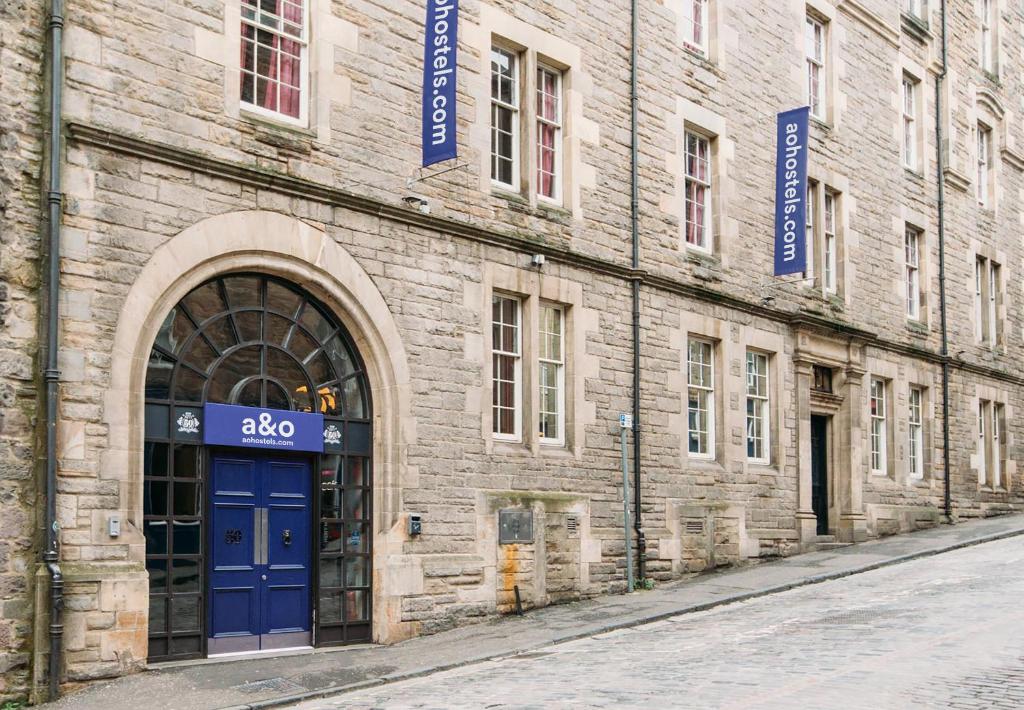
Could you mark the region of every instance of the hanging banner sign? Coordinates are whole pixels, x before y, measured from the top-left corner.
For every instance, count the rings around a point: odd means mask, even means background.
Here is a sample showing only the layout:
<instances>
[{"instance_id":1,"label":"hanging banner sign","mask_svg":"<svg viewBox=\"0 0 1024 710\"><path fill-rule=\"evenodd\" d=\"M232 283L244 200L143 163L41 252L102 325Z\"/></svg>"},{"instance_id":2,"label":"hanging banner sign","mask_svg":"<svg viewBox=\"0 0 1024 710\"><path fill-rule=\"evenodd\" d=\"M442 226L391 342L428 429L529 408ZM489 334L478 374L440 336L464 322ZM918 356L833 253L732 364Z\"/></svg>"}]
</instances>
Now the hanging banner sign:
<instances>
[{"instance_id":1,"label":"hanging banner sign","mask_svg":"<svg viewBox=\"0 0 1024 710\"><path fill-rule=\"evenodd\" d=\"M457 54L458 0L427 0L426 32L424 54L424 76L422 100L422 167L457 157L456 130L456 78Z\"/></svg>"},{"instance_id":2,"label":"hanging banner sign","mask_svg":"<svg viewBox=\"0 0 1024 710\"><path fill-rule=\"evenodd\" d=\"M325 430L323 414L230 405L205 404L203 415L204 432L202 441L208 445L215 445L323 453Z\"/></svg>"},{"instance_id":3,"label":"hanging banner sign","mask_svg":"<svg viewBox=\"0 0 1024 710\"><path fill-rule=\"evenodd\" d=\"M805 220L809 207L807 202L808 129L809 107L803 107L778 114L776 171L774 275L779 276L807 271L806 234Z\"/></svg>"}]
</instances>

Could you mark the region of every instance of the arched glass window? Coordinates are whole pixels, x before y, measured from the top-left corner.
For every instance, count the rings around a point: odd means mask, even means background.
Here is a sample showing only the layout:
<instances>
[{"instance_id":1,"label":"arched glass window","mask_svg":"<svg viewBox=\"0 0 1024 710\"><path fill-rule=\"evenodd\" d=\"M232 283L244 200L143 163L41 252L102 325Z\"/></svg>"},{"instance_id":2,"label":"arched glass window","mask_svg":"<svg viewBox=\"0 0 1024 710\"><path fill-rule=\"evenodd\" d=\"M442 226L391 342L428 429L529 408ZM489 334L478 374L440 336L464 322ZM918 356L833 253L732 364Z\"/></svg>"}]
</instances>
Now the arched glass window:
<instances>
[{"instance_id":1,"label":"arched glass window","mask_svg":"<svg viewBox=\"0 0 1024 710\"><path fill-rule=\"evenodd\" d=\"M145 382L144 527L150 586L149 660L196 657L203 653L205 594L204 520L205 502L201 420L203 404L216 403L322 413L325 419L325 454L318 457L320 494L316 508L320 526L317 616L320 644L368 640L370 636L370 598L371 403L362 360L341 323L305 291L283 280L259 274L236 274L217 277L195 288L172 309L161 326L150 353ZM344 567L345 573L330 577L330 571Z\"/></svg>"}]
</instances>

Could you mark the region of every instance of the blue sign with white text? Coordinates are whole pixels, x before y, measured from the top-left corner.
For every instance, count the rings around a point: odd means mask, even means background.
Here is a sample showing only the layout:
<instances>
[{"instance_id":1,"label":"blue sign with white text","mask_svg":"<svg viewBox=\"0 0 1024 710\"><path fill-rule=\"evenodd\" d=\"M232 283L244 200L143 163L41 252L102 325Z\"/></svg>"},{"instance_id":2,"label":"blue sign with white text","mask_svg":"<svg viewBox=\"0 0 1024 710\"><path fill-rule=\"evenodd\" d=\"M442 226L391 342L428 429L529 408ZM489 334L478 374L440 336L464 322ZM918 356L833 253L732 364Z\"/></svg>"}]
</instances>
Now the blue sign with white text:
<instances>
[{"instance_id":1,"label":"blue sign with white text","mask_svg":"<svg viewBox=\"0 0 1024 710\"><path fill-rule=\"evenodd\" d=\"M321 414L210 403L204 407L204 444L215 445L322 453L324 449L324 420Z\"/></svg>"},{"instance_id":2,"label":"blue sign with white text","mask_svg":"<svg viewBox=\"0 0 1024 710\"><path fill-rule=\"evenodd\" d=\"M777 151L775 209L775 239L774 276L805 272L807 270L806 235L805 219L809 208L807 201L808 127L809 107L803 107L778 114L777 130Z\"/></svg>"},{"instance_id":3,"label":"blue sign with white text","mask_svg":"<svg viewBox=\"0 0 1024 710\"><path fill-rule=\"evenodd\" d=\"M422 167L457 157L456 128L456 79L457 55L458 0L427 0L426 32L424 54L424 80L422 100Z\"/></svg>"}]
</instances>

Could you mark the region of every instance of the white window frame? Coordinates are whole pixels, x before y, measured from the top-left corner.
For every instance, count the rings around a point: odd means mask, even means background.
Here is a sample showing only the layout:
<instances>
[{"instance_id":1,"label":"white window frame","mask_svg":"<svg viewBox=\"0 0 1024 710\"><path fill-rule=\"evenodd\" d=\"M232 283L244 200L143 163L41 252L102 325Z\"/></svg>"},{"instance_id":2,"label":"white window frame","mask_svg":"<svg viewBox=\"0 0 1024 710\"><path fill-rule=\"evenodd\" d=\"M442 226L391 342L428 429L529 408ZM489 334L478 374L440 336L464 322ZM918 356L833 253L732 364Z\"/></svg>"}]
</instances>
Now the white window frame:
<instances>
[{"instance_id":1,"label":"white window frame","mask_svg":"<svg viewBox=\"0 0 1024 710\"><path fill-rule=\"evenodd\" d=\"M980 62L982 70L994 74L996 70L995 54L996 50L995 43L996 32L994 27L996 19L993 14L995 3L991 0L980 0L980 33L981 47Z\"/></svg>"},{"instance_id":2,"label":"white window frame","mask_svg":"<svg viewBox=\"0 0 1024 710\"><path fill-rule=\"evenodd\" d=\"M824 196L824 205L823 214L824 218L823 269L823 288L826 295L837 293L837 257L838 243L836 222L837 218L836 206L838 198L836 192L826 189Z\"/></svg>"},{"instance_id":3,"label":"white window frame","mask_svg":"<svg viewBox=\"0 0 1024 710\"><path fill-rule=\"evenodd\" d=\"M808 282L804 285L809 285L813 280L815 272L815 262L817 235L817 198L818 184L808 179L806 194L805 225L805 270L802 277Z\"/></svg>"},{"instance_id":4,"label":"white window frame","mask_svg":"<svg viewBox=\"0 0 1024 710\"><path fill-rule=\"evenodd\" d=\"M999 341L998 312L998 300L1000 275L1000 266L991 260L987 260L987 341L990 347L996 347Z\"/></svg>"},{"instance_id":5,"label":"white window frame","mask_svg":"<svg viewBox=\"0 0 1024 710\"><path fill-rule=\"evenodd\" d=\"M805 18L805 44L806 78L805 94L811 115L821 120L826 120L827 82L827 60L828 50L827 23L809 14ZM816 91L812 90L812 86L816 87Z\"/></svg>"},{"instance_id":6,"label":"white window frame","mask_svg":"<svg viewBox=\"0 0 1024 710\"><path fill-rule=\"evenodd\" d=\"M904 251L905 261L906 315L909 320L921 320L920 256L921 231L907 224L905 228L905 247Z\"/></svg>"},{"instance_id":7,"label":"white window frame","mask_svg":"<svg viewBox=\"0 0 1024 710\"><path fill-rule=\"evenodd\" d=\"M520 54L516 51L497 43L491 43L491 62L490 77L492 81L490 104L490 130L491 134L490 163L491 185L498 188L515 191L519 191L520 167L520 131L521 107ZM507 158L495 152L498 144L495 137L498 131L496 117L497 111L509 111L511 116L511 182L505 183L496 176L500 173L497 169L498 161ZM496 75L494 58L496 54L509 58L512 102L503 101L500 88L503 77L498 71L498 96L494 93L493 81Z\"/></svg>"},{"instance_id":8,"label":"white window frame","mask_svg":"<svg viewBox=\"0 0 1024 710\"><path fill-rule=\"evenodd\" d=\"M538 381L539 400L538 423L538 438L541 445L562 446L565 441L565 308L559 305L543 302L540 305L539 339L538 360L539 364ZM544 408L545 396L545 386L543 372L546 366L555 368L556 412L546 412ZM552 437L545 437L541 428L546 414L555 414L556 435ZM558 313L558 332L554 333L546 329L546 310L552 310ZM558 340L558 358L546 355L546 338L550 336L556 336Z\"/></svg>"},{"instance_id":9,"label":"white window frame","mask_svg":"<svg viewBox=\"0 0 1024 710\"><path fill-rule=\"evenodd\" d=\"M979 204L986 208L989 204L991 157L991 142L992 133L991 128L980 122L977 127L977 176L976 195Z\"/></svg>"},{"instance_id":10,"label":"white window frame","mask_svg":"<svg viewBox=\"0 0 1024 710\"><path fill-rule=\"evenodd\" d=\"M920 480L924 479L923 412L925 397L923 388L911 385L908 395L908 440L909 445L908 454L908 475L911 480Z\"/></svg>"},{"instance_id":11,"label":"white window frame","mask_svg":"<svg viewBox=\"0 0 1024 710\"><path fill-rule=\"evenodd\" d=\"M873 474L888 475L887 442L887 402L886 381L880 378L871 378L869 396L869 413L871 422L870 433L870 467Z\"/></svg>"},{"instance_id":12,"label":"white window frame","mask_svg":"<svg viewBox=\"0 0 1024 710\"><path fill-rule=\"evenodd\" d=\"M978 467L978 473L979 485L983 486L988 484L987 466L988 462L987 431L986 423L988 418L988 411L990 407L990 403L986 400L979 400L978 409Z\"/></svg>"},{"instance_id":13,"label":"white window frame","mask_svg":"<svg viewBox=\"0 0 1024 710\"><path fill-rule=\"evenodd\" d=\"M747 350L746 358L746 455L749 462L761 464L769 464L771 460L770 391L770 359L768 354L759 351ZM761 455L756 455L758 439L760 441ZM755 436L755 430L759 426L760 436ZM754 441L754 454L752 455L750 447Z\"/></svg>"},{"instance_id":14,"label":"white window frame","mask_svg":"<svg viewBox=\"0 0 1024 710\"><path fill-rule=\"evenodd\" d=\"M522 441L523 405L523 374L522 370L523 356L523 300L519 297L502 293L493 293L492 300L491 326L492 330L492 388L496 389L492 397L492 435L495 440L517 442ZM500 424L500 409L507 409L500 400L500 395L496 394L499 383L505 381L499 379L494 371L500 357L509 357L514 359L513 408L514 406L513 423L514 432L497 432ZM498 300L514 302L515 306L516 321L514 325L516 332L515 351L508 351L494 348L493 330L496 325L503 328L509 325L502 320L494 320L493 306ZM499 401L496 405L494 399L498 395ZM499 309L503 315L505 309Z\"/></svg>"},{"instance_id":15,"label":"white window frame","mask_svg":"<svg viewBox=\"0 0 1024 710\"><path fill-rule=\"evenodd\" d=\"M686 248L709 252L713 250L714 241L712 216L713 204L713 167L712 138L702 133L687 128L684 132L684 241ZM702 242L698 243L690 242L687 237L690 221L691 185L695 187L703 187L705 196L702 226ZM695 141L698 153L692 154L698 164L697 173L690 174L691 139ZM707 177L703 179L699 177L700 150L702 145L705 151L706 159L705 173Z\"/></svg>"},{"instance_id":16,"label":"white window frame","mask_svg":"<svg viewBox=\"0 0 1024 710\"><path fill-rule=\"evenodd\" d=\"M986 340L986 332L984 320L984 312L983 295L986 259L979 256L975 258L975 306L974 310L975 332L975 341L980 343Z\"/></svg>"},{"instance_id":17,"label":"white window frame","mask_svg":"<svg viewBox=\"0 0 1024 710\"><path fill-rule=\"evenodd\" d=\"M927 0L904 0L905 11L910 15L925 22L927 14Z\"/></svg>"},{"instance_id":18,"label":"white window frame","mask_svg":"<svg viewBox=\"0 0 1024 710\"><path fill-rule=\"evenodd\" d=\"M904 167L916 171L918 167L918 155L916 113L919 82L909 75L904 73L902 81L903 140L903 157Z\"/></svg>"},{"instance_id":19,"label":"white window frame","mask_svg":"<svg viewBox=\"0 0 1024 710\"><path fill-rule=\"evenodd\" d=\"M562 146L563 111L563 72L542 63L537 64L537 84L536 88L537 108L535 112L536 120L536 128L534 144L536 151L537 169L535 190L538 199L547 202L560 204L562 200L563 151ZM541 193L541 177L542 167L540 134L542 126L551 126L554 131L554 164L552 176L552 182L553 194L549 196ZM542 89L541 77L545 74L553 76L555 81L555 115L553 119L546 118L541 115L540 102L545 93Z\"/></svg>"},{"instance_id":20,"label":"white window frame","mask_svg":"<svg viewBox=\"0 0 1024 710\"><path fill-rule=\"evenodd\" d=\"M708 20L709 6L709 0L684 0L684 12L682 18L684 29L683 44L689 50L706 58L708 54L709 39L708 34L710 25ZM693 17L698 14L697 20Z\"/></svg>"},{"instance_id":21,"label":"white window frame","mask_svg":"<svg viewBox=\"0 0 1024 710\"><path fill-rule=\"evenodd\" d=\"M691 336L687 343L687 439L686 450L691 458L713 460L716 454L715 427L716 412L715 374L715 363L716 347L713 341ZM706 451L690 451L691 434L698 433L698 444L701 429L692 429L691 424L691 412L701 412L699 405L696 409L690 407L690 396L691 390L697 393L699 403L702 397L705 404L704 409L707 429L703 432L706 436ZM694 384L692 374L695 366L702 370L707 369L706 380L702 374L701 384ZM700 345L701 361L693 360L693 345Z\"/></svg>"},{"instance_id":22,"label":"white window frame","mask_svg":"<svg viewBox=\"0 0 1024 710\"><path fill-rule=\"evenodd\" d=\"M1001 453L1002 425L1002 405L993 401L990 406L992 418L991 423L991 439L990 446L992 459L991 472L991 483L993 488L999 488L1003 486L1003 477Z\"/></svg>"},{"instance_id":23,"label":"white window frame","mask_svg":"<svg viewBox=\"0 0 1024 710\"><path fill-rule=\"evenodd\" d=\"M294 28L294 23L261 9L258 2L252 17L246 17L246 8L251 7L242 0L241 7L241 24L255 28L255 32L265 31L284 39L297 42L301 45L299 63L300 80L299 84L299 117L293 117L285 113L260 106L242 99L241 85L239 84L239 107L245 112L265 117L281 123L304 127L308 125L309 85L309 20L310 14L309 7L311 0L302 0L302 25L299 35L293 35L279 29L280 25L286 23ZM253 72L253 98L256 99L259 75ZM247 73L243 71L239 58L239 83ZM260 22L265 14L271 18L268 25ZM278 48L278 77L280 77L280 48ZM239 40L244 47L245 40L243 35ZM278 89L278 107L280 107L280 90ZM254 38L255 43L258 37L258 33Z\"/></svg>"}]
</instances>

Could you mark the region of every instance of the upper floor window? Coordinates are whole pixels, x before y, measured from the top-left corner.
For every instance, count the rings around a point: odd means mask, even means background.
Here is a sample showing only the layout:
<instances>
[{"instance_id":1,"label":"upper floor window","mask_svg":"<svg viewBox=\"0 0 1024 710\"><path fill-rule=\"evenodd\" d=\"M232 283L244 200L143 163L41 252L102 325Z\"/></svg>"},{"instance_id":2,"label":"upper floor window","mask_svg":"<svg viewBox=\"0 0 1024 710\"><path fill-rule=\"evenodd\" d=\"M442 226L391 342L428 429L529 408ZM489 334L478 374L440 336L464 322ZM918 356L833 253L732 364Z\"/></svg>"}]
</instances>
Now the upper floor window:
<instances>
[{"instance_id":1,"label":"upper floor window","mask_svg":"<svg viewBox=\"0 0 1024 710\"><path fill-rule=\"evenodd\" d=\"M707 53L708 27L708 0L683 0L683 43L689 49L705 57Z\"/></svg>"},{"instance_id":2,"label":"upper floor window","mask_svg":"<svg viewBox=\"0 0 1024 710\"><path fill-rule=\"evenodd\" d=\"M989 205L989 187L991 155L992 132L989 127L979 123L977 129L977 161L976 194L979 204L985 206Z\"/></svg>"},{"instance_id":3,"label":"upper floor window","mask_svg":"<svg viewBox=\"0 0 1024 710\"><path fill-rule=\"evenodd\" d=\"M747 387L746 420L747 459L761 463L768 463L770 458L769 378L768 371L769 358L767 354L758 352L748 351L746 355L746 383Z\"/></svg>"},{"instance_id":4,"label":"upper floor window","mask_svg":"<svg viewBox=\"0 0 1024 710\"><path fill-rule=\"evenodd\" d=\"M519 440L521 436L522 406L522 361L521 302L518 298L495 294L492 298L492 410L493 432L496 439Z\"/></svg>"},{"instance_id":5,"label":"upper floor window","mask_svg":"<svg viewBox=\"0 0 1024 710\"><path fill-rule=\"evenodd\" d=\"M494 46L491 51L491 178L493 182L513 189L517 188L516 179L518 172L519 95L518 84L518 58L516 54L505 49Z\"/></svg>"},{"instance_id":6,"label":"upper floor window","mask_svg":"<svg viewBox=\"0 0 1024 710\"><path fill-rule=\"evenodd\" d=\"M872 378L870 384L870 438L871 472L886 475L888 471L887 456L887 421L886 398L886 382L878 378Z\"/></svg>"},{"instance_id":7,"label":"upper floor window","mask_svg":"<svg viewBox=\"0 0 1024 710\"><path fill-rule=\"evenodd\" d=\"M996 62L996 3L991 0L980 0L980 49L981 53L980 58L981 67L984 71L995 73L997 67Z\"/></svg>"},{"instance_id":8,"label":"upper floor window","mask_svg":"<svg viewBox=\"0 0 1024 710\"><path fill-rule=\"evenodd\" d=\"M994 347L1001 342L1001 323L999 317L998 310L1002 281L1001 266L993 261L979 255L976 259L975 276L975 335L978 342Z\"/></svg>"},{"instance_id":9,"label":"upper floor window","mask_svg":"<svg viewBox=\"0 0 1024 710\"><path fill-rule=\"evenodd\" d=\"M240 99L246 109L295 123L304 123L306 119L306 107L308 23L304 0L241 0L241 26Z\"/></svg>"},{"instance_id":10,"label":"upper floor window","mask_svg":"<svg viewBox=\"0 0 1024 710\"><path fill-rule=\"evenodd\" d=\"M805 32L805 47L807 74L807 100L812 115L820 119L825 119L826 85L826 27L823 22L812 16L808 15L806 19Z\"/></svg>"},{"instance_id":11,"label":"upper floor window","mask_svg":"<svg viewBox=\"0 0 1024 710\"><path fill-rule=\"evenodd\" d=\"M908 75L904 75L902 82L903 134L903 161L905 167L914 170L918 169L918 158L916 108L919 83Z\"/></svg>"},{"instance_id":12,"label":"upper floor window","mask_svg":"<svg viewBox=\"0 0 1024 710\"><path fill-rule=\"evenodd\" d=\"M909 438L909 449L908 474L911 479L922 479L924 475L923 448L923 403L924 397L923 388L912 386L909 390L908 402L909 408L908 430Z\"/></svg>"},{"instance_id":13,"label":"upper floor window","mask_svg":"<svg viewBox=\"0 0 1024 710\"><path fill-rule=\"evenodd\" d=\"M688 450L691 455L702 458L713 458L715 450L715 434L714 423L715 417L714 376L714 346L711 342L691 338L688 343L687 367L688 383Z\"/></svg>"},{"instance_id":14,"label":"upper floor window","mask_svg":"<svg viewBox=\"0 0 1024 710\"><path fill-rule=\"evenodd\" d=\"M562 116L561 95L561 73L542 66L537 69L537 196L558 201L562 160L561 153Z\"/></svg>"},{"instance_id":15,"label":"upper floor window","mask_svg":"<svg viewBox=\"0 0 1024 710\"><path fill-rule=\"evenodd\" d=\"M824 198L823 271L823 286L826 294L831 294L837 292L837 256L838 244L836 226L836 193L826 190Z\"/></svg>"},{"instance_id":16,"label":"upper floor window","mask_svg":"<svg viewBox=\"0 0 1024 710\"><path fill-rule=\"evenodd\" d=\"M547 304L540 304L540 333L539 368L540 390L539 435L541 443L564 444L565 398L564 313L563 307Z\"/></svg>"},{"instance_id":17,"label":"upper floor window","mask_svg":"<svg viewBox=\"0 0 1024 710\"><path fill-rule=\"evenodd\" d=\"M906 314L908 318L919 321L921 313L920 260L920 247L921 233L916 229L908 225L905 229L905 275L906 297Z\"/></svg>"},{"instance_id":18,"label":"upper floor window","mask_svg":"<svg viewBox=\"0 0 1024 710\"><path fill-rule=\"evenodd\" d=\"M686 130L685 135L686 152L685 163L685 201L686 223L685 227L686 241L689 246L710 251L712 247L711 222L711 189L712 185L711 162L711 143L708 137Z\"/></svg>"},{"instance_id":19,"label":"upper floor window","mask_svg":"<svg viewBox=\"0 0 1024 710\"><path fill-rule=\"evenodd\" d=\"M903 5L905 12L912 16L921 20L926 19L927 11L927 0L903 0Z\"/></svg>"}]
</instances>

